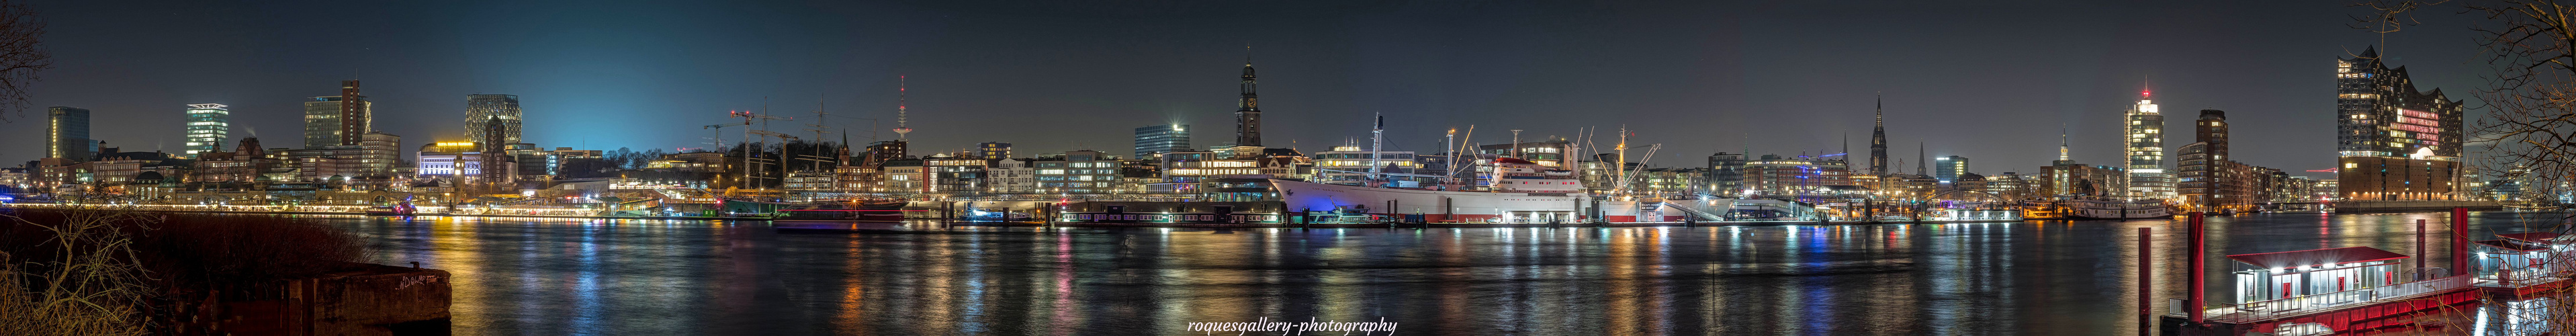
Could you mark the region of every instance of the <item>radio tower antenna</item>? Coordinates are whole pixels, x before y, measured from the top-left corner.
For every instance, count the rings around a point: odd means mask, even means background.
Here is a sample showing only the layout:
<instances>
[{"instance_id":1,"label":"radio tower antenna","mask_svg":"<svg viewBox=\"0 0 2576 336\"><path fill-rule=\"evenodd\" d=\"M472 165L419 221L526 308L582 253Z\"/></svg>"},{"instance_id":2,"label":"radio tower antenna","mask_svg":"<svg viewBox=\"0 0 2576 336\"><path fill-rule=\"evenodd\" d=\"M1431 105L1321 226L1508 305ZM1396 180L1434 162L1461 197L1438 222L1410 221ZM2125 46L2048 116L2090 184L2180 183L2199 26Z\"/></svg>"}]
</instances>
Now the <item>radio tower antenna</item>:
<instances>
[{"instance_id":1,"label":"radio tower antenna","mask_svg":"<svg viewBox=\"0 0 2576 336\"><path fill-rule=\"evenodd\" d=\"M908 112L907 111L908 103L907 76L899 75L898 98L898 126L892 130L898 134L898 141L907 141L906 135L913 130L907 127Z\"/></svg>"}]
</instances>

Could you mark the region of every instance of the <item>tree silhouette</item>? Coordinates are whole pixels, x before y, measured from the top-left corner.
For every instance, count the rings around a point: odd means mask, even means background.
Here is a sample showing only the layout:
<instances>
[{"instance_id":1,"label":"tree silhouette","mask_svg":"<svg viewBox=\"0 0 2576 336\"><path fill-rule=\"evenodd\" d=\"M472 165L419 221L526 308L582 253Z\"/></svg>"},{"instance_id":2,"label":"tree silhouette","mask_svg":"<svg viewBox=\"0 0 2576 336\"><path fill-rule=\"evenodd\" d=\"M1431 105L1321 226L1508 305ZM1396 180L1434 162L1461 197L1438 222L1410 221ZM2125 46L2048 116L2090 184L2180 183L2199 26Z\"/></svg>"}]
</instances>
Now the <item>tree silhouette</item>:
<instances>
[{"instance_id":1,"label":"tree silhouette","mask_svg":"<svg viewBox=\"0 0 2576 336\"><path fill-rule=\"evenodd\" d=\"M0 0L0 122L9 121L12 116L28 107L29 87L40 79L38 72L52 68L50 55L40 40L44 30L44 24L24 2L15 0Z\"/></svg>"}]
</instances>

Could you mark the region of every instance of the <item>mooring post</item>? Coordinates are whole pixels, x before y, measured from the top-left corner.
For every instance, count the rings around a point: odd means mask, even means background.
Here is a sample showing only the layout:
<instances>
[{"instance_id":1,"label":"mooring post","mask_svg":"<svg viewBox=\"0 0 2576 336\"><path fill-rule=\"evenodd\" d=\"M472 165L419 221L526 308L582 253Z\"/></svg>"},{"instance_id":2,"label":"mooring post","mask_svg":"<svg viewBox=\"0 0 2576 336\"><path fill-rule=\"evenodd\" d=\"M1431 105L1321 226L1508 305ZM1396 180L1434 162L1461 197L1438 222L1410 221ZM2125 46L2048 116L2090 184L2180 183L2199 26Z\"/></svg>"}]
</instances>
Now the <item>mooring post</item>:
<instances>
[{"instance_id":1,"label":"mooring post","mask_svg":"<svg viewBox=\"0 0 2576 336\"><path fill-rule=\"evenodd\" d=\"M2190 275L2188 283L2188 295L2185 308L2188 312L2190 322L2195 325L2201 324L2204 319L2204 282L2206 277L2204 268L2205 238L2205 213L2195 211L2190 214L2188 223L2189 229L2190 250L2188 254L2188 264Z\"/></svg>"},{"instance_id":2,"label":"mooring post","mask_svg":"<svg viewBox=\"0 0 2576 336\"><path fill-rule=\"evenodd\" d=\"M2458 274L2473 274L2469 264L2467 248L2469 232L2466 225L2466 208L2454 208L2452 212L2452 234L2453 238L2452 247L2453 273Z\"/></svg>"},{"instance_id":3,"label":"mooring post","mask_svg":"<svg viewBox=\"0 0 2576 336\"><path fill-rule=\"evenodd\" d=\"M2154 282L2152 260L2153 251L2152 244L2152 227L2139 227L2138 249L2139 264L2138 311L2140 324L2139 335L2144 336L2151 335L2154 328L2154 319L2151 314L2152 301Z\"/></svg>"},{"instance_id":4,"label":"mooring post","mask_svg":"<svg viewBox=\"0 0 2576 336\"><path fill-rule=\"evenodd\" d=\"M2416 252L2414 260L2416 268L2415 276L2419 278L2418 281L2423 276L2422 271L2425 266L2425 261L2429 256L2427 253L2426 227L2427 221L2423 219L2418 219L2415 228L2416 233L2415 242Z\"/></svg>"}]
</instances>

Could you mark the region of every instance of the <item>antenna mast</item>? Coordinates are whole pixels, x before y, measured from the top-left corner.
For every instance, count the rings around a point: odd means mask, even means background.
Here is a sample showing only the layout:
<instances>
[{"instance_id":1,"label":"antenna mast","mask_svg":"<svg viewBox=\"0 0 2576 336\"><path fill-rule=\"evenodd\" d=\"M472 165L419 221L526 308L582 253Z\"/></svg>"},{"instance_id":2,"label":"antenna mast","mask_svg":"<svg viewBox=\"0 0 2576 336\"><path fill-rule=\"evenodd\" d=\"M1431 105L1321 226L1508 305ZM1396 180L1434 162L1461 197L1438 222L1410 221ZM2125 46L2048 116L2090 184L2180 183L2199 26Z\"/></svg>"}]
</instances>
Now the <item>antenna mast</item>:
<instances>
[{"instance_id":1,"label":"antenna mast","mask_svg":"<svg viewBox=\"0 0 2576 336\"><path fill-rule=\"evenodd\" d=\"M907 125L908 111L907 113L908 101L908 77L899 75L898 98L898 126L892 130L898 134L897 142L908 141L907 137L908 133L912 131Z\"/></svg>"}]
</instances>

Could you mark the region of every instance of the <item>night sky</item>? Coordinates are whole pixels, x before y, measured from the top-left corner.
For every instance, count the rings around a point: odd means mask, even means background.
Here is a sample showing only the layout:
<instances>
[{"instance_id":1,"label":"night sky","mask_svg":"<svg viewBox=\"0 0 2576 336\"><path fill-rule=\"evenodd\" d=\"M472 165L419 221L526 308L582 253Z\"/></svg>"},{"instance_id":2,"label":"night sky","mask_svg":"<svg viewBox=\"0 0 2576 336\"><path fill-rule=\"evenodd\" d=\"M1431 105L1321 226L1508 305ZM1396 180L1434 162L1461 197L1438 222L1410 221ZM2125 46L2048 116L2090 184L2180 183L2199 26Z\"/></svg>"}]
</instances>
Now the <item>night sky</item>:
<instances>
[{"instance_id":1,"label":"night sky","mask_svg":"<svg viewBox=\"0 0 2576 336\"><path fill-rule=\"evenodd\" d=\"M1873 94L1885 94L1892 157L1910 171L1919 142L1934 156L1969 156L1974 173L2035 172L2055 156L2060 124L2071 127L2076 161L2118 164L2118 117L2148 84L2169 119L2168 149L2191 143L2190 122L2205 107L2230 111L2238 161L2292 171L2329 168L2333 154L2333 59L2378 43L2381 35L2350 28L2343 2L2005 2L1971 5L1894 1L1740 3L1245 1L939 1L893 2L434 1L426 2L49 1L33 5L51 24L45 38L57 62L33 91L34 106L75 106L94 110L94 136L117 148L179 151L184 104L221 103L234 108L234 140L255 134L271 147L298 146L303 99L336 93L338 81L359 78L376 104L377 129L404 137L405 145L463 140L464 94L519 94L526 112L525 139L540 146L594 149L699 147L727 110L760 109L806 121L819 104L861 142L893 126L896 76L909 76L915 152L964 149L986 141L1016 142L1020 156L1087 148L1126 156L1134 127L1177 122L1193 124L1200 147L1228 141L1246 43L1259 70L1269 144L1317 151L1352 138L1365 145L1372 112L1387 115L1390 150L1439 151L1441 131L1477 125L1476 142L1502 144L1516 127L1528 138L1574 135L1578 127L1599 126L1604 150L1622 124L1638 135L1632 144L1663 144L1652 165L1698 167L1715 151L1800 155L1839 151L1847 135L1853 151L1866 155ZM2479 82L2469 17L2444 9L2420 18L2426 23L2388 36L2390 62L2411 67L2418 84L2465 100ZM41 156L43 110L17 111L0 129L0 157L14 164Z\"/></svg>"}]
</instances>

